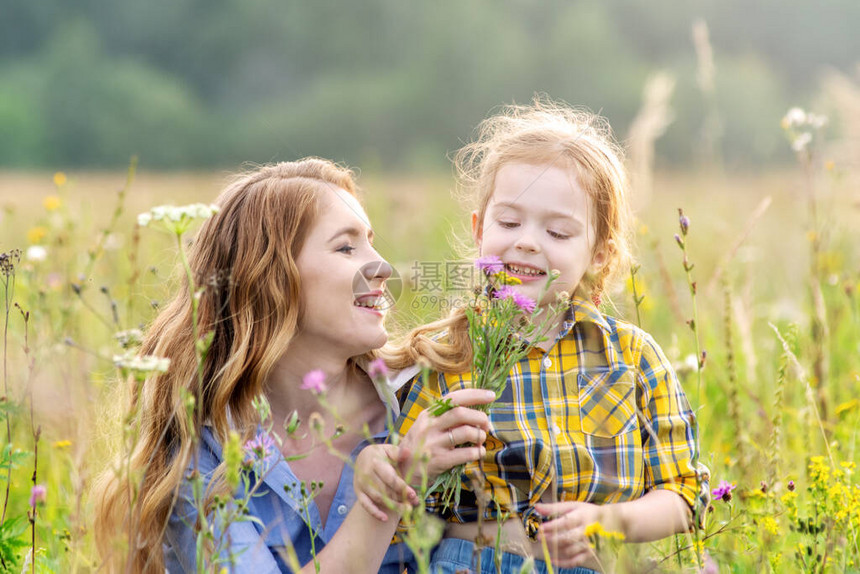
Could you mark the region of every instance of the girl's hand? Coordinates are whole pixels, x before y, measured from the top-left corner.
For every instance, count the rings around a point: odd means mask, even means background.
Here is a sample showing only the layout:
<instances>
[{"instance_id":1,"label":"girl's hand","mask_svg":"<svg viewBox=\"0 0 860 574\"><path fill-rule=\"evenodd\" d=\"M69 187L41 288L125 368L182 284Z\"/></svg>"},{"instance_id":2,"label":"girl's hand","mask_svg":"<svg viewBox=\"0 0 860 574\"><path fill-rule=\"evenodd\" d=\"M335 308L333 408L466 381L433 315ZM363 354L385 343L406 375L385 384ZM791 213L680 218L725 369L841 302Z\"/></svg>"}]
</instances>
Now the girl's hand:
<instances>
[{"instance_id":1,"label":"girl's hand","mask_svg":"<svg viewBox=\"0 0 860 574\"><path fill-rule=\"evenodd\" d=\"M458 465L477 460L485 455L486 449L482 446L491 427L487 414L466 407L482 404L489 404L495 400L495 392L479 389L461 389L447 394L444 398L450 399L453 404L457 406L437 417L425 410L421 413L400 443L415 455L410 463L401 466L401 473L408 478L412 484L418 484L425 473L430 482L440 474Z\"/></svg>"},{"instance_id":2,"label":"girl's hand","mask_svg":"<svg viewBox=\"0 0 860 574\"><path fill-rule=\"evenodd\" d=\"M546 542L553 565L564 568L571 568L582 566L600 570L599 560L584 533L585 527L596 522L601 523L605 530L612 531L615 525L606 523L611 519L609 505L602 506L584 502L561 502L557 503L537 503L535 508L539 514L553 518L540 526L540 535Z\"/></svg>"},{"instance_id":3,"label":"girl's hand","mask_svg":"<svg viewBox=\"0 0 860 574\"><path fill-rule=\"evenodd\" d=\"M357 499L363 508L372 516L383 522L387 521L389 512L404 513L410 506L415 506L420 502L416 493L401 477L395 467L410 456L408 449L388 444L374 444L366 447L359 453L355 463L353 484Z\"/></svg>"}]
</instances>

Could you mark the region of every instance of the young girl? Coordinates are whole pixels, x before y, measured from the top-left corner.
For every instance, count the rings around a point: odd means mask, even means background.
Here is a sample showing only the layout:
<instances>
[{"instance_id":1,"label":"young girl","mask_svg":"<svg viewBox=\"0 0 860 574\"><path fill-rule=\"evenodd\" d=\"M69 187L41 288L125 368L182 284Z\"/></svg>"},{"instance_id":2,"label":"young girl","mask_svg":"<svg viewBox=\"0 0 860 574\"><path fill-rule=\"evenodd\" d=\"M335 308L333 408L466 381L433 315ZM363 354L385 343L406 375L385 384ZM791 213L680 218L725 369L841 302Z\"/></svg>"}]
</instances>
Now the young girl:
<instances>
[{"instance_id":1,"label":"young girl","mask_svg":"<svg viewBox=\"0 0 860 574\"><path fill-rule=\"evenodd\" d=\"M599 118L550 101L536 100L532 106L511 106L480 124L477 140L459 151L456 160L462 189L475 198L471 229L479 255L500 257L506 273L522 282L513 288L537 301L547 314L559 299L565 303L545 336L511 372L505 390L490 412L491 429L482 463L469 463L463 475L460 505L443 512L439 495L427 499L428 510L439 512L448 520L443 540L432 556L433 573L472 570L479 556L485 572L496 572L495 561L500 558L503 572L518 572L526 555L542 559L541 538L546 541L555 568L600 567L583 530L594 522L632 542L651 541L690 529L697 498L697 425L686 397L664 353L648 333L627 322L605 315L597 307L612 279L629 272L629 211L625 172L606 124ZM415 330L388 362L397 369L422 360L429 361L436 372L414 378L401 399L403 411L395 427L403 435L421 413L446 393L471 386L471 352L465 314L459 309L448 318ZM510 517L501 527L503 557L495 557L496 519ZM559 273L547 292L542 292L550 271ZM545 572L546 564L537 559L537 571ZM478 519L489 523L479 532Z\"/></svg>"}]
</instances>

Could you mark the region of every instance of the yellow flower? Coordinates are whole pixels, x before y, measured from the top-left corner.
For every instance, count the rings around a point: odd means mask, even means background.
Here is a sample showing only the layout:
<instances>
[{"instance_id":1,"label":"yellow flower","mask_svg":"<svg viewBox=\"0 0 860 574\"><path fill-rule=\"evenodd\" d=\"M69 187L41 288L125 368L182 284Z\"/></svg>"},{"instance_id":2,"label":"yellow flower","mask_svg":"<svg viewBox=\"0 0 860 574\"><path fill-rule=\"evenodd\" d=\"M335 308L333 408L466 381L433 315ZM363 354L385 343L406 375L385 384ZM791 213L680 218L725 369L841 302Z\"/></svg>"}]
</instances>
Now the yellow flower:
<instances>
[{"instance_id":1,"label":"yellow flower","mask_svg":"<svg viewBox=\"0 0 860 574\"><path fill-rule=\"evenodd\" d=\"M53 443L53 447L59 449L63 449L68 447L72 444L70 440L60 440Z\"/></svg>"},{"instance_id":2,"label":"yellow flower","mask_svg":"<svg viewBox=\"0 0 860 574\"><path fill-rule=\"evenodd\" d=\"M811 230L806 233L806 237L809 242L814 242L817 238L817 233Z\"/></svg>"},{"instance_id":3,"label":"yellow flower","mask_svg":"<svg viewBox=\"0 0 860 574\"><path fill-rule=\"evenodd\" d=\"M642 235L647 235L649 231L649 227L645 224L641 224L639 228L639 234Z\"/></svg>"},{"instance_id":4,"label":"yellow flower","mask_svg":"<svg viewBox=\"0 0 860 574\"><path fill-rule=\"evenodd\" d=\"M795 491L788 491L780 498L781 502L785 505L791 518L794 520L797 518L798 512L797 506L796 502L799 494Z\"/></svg>"},{"instance_id":5,"label":"yellow flower","mask_svg":"<svg viewBox=\"0 0 860 574\"><path fill-rule=\"evenodd\" d=\"M60 198L55 195L51 195L44 198L43 205L47 211L54 211L60 207L62 203Z\"/></svg>"},{"instance_id":6,"label":"yellow flower","mask_svg":"<svg viewBox=\"0 0 860 574\"><path fill-rule=\"evenodd\" d=\"M59 187L63 186L67 182L67 178L65 172L56 172L53 177L53 181L56 186Z\"/></svg>"},{"instance_id":7,"label":"yellow flower","mask_svg":"<svg viewBox=\"0 0 860 574\"><path fill-rule=\"evenodd\" d=\"M599 521L588 525L584 528L584 535L587 537L598 536L604 538L622 541L626 538L622 532L609 531L605 530Z\"/></svg>"},{"instance_id":8,"label":"yellow flower","mask_svg":"<svg viewBox=\"0 0 860 574\"><path fill-rule=\"evenodd\" d=\"M765 531L770 534L774 536L778 534L778 523L773 516L765 516L762 520L762 525Z\"/></svg>"},{"instance_id":9,"label":"yellow flower","mask_svg":"<svg viewBox=\"0 0 860 574\"><path fill-rule=\"evenodd\" d=\"M777 553L771 554L769 558L772 570L778 571L782 560L782 553L778 552Z\"/></svg>"},{"instance_id":10,"label":"yellow flower","mask_svg":"<svg viewBox=\"0 0 860 574\"><path fill-rule=\"evenodd\" d=\"M493 274L493 279L500 284L505 285L519 285L523 282L517 278L509 275L503 271L494 275Z\"/></svg>"},{"instance_id":11,"label":"yellow flower","mask_svg":"<svg viewBox=\"0 0 860 574\"><path fill-rule=\"evenodd\" d=\"M27 231L27 237L28 241L32 244L37 244L41 242L47 234L47 230L41 226L36 226Z\"/></svg>"},{"instance_id":12,"label":"yellow flower","mask_svg":"<svg viewBox=\"0 0 860 574\"><path fill-rule=\"evenodd\" d=\"M860 405L860 400L855 398L849 401L841 403L836 407L835 412L837 416L855 409Z\"/></svg>"},{"instance_id":13,"label":"yellow flower","mask_svg":"<svg viewBox=\"0 0 860 574\"><path fill-rule=\"evenodd\" d=\"M694 541L692 545L692 549L700 558L704 556L705 549L705 545L703 540Z\"/></svg>"},{"instance_id":14,"label":"yellow flower","mask_svg":"<svg viewBox=\"0 0 860 574\"><path fill-rule=\"evenodd\" d=\"M835 167L835 163L833 160L829 160L825 162L824 166L827 171L832 171Z\"/></svg>"},{"instance_id":15,"label":"yellow flower","mask_svg":"<svg viewBox=\"0 0 860 574\"><path fill-rule=\"evenodd\" d=\"M815 485L822 487L825 487L830 477L830 469L823 456L815 456L810 459L809 467L810 477Z\"/></svg>"}]
</instances>

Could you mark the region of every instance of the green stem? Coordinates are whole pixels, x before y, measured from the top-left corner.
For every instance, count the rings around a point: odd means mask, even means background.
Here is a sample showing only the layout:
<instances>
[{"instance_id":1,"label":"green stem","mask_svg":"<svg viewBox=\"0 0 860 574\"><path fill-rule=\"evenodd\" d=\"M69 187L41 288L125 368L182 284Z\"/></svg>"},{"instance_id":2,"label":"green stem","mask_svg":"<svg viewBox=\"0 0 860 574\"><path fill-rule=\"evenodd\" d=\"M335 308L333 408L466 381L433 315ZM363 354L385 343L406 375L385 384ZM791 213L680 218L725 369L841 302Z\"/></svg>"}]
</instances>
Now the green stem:
<instances>
[{"instance_id":1,"label":"green stem","mask_svg":"<svg viewBox=\"0 0 860 574\"><path fill-rule=\"evenodd\" d=\"M191 301L192 319L192 334L196 360L197 364L197 378L198 380L196 402L197 400L196 412L201 413L204 371L203 366L202 354L198 346L199 337L198 310L199 303L196 290L196 286L191 268L182 244L182 233L176 233L176 239L180 258L188 283L189 293Z\"/></svg>"},{"instance_id":2,"label":"green stem","mask_svg":"<svg viewBox=\"0 0 860 574\"><path fill-rule=\"evenodd\" d=\"M4 282L4 297L5 307L3 341L3 369L4 391L5 399L8 405L9 398L7 353L8 349L8 330L10 309L14 291L14 270L10 262L9 272L6 276ZM7 471L6 485L2 515L0 515L0 525L4 524L10 495L11 475L11 471L12 465L10 460ZM7 444L12 445L10 414L7 410L6 417ZM10 458L13 450L10 447Z\"/></svg>"}]
</instances>

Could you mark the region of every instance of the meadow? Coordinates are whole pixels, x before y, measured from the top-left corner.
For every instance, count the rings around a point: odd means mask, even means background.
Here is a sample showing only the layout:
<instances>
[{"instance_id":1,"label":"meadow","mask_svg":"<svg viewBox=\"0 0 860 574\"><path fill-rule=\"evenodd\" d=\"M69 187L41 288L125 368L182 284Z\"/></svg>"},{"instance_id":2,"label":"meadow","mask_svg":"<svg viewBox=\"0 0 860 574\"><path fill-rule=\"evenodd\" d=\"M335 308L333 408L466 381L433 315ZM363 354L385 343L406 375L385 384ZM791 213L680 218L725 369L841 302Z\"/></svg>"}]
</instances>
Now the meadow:
<instances>
[{"instance_id":1,"label":"meadow","mask_svg":"<svg viewBox=\"0 0 860 574\"><path fill-rule=\"evenodd\" d=\"M651 332L672 360L700 420L702 461L710 468L710 489L718 489L699 533L647 545L624 545L597 532L595 542L615 571L794 572L860 572L860 480L857 475L860 420L860 201L855 172L809 147L798 151L798 165L764 173L733 173L715 168L677 172L656 171L651 193L636 197L638 267L604 305ZM0 250L3 254L0 294L3 298L0 495L3 499L0 533L0 571L91 572L102 568L93 544L91 492L95 477L119 450L124 384L113 357L124 352L118 333L142 329L180 283L176 241L167 234L136 225L137 215L161 204L210 203L226 181L227 173L153 173L131 168L128 173L0 173ZM396 266L404 288L389 319L393 334L440 314L456 294L433 290L416 280L416 269L461 257L451 236L467 237L468 217L452 197L451 174L361 174L359 179L376 233L376 248ZM679 207L690 225L679 225Z\"/></svg>"}]
</instances>

